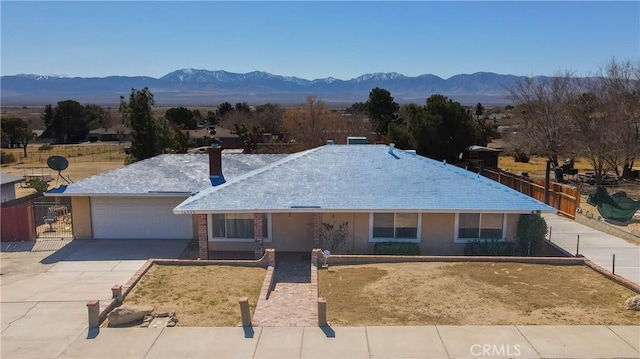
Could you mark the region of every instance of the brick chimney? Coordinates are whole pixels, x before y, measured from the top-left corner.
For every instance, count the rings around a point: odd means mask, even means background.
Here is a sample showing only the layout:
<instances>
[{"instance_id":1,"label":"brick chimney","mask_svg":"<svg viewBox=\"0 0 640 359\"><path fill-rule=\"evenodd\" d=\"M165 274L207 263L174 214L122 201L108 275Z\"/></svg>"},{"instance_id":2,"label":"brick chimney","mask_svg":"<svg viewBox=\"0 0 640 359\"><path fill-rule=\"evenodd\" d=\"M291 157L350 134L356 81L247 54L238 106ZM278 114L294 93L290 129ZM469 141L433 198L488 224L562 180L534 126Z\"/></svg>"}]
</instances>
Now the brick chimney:
<instances>
[{"instance_id":1,"label":"brick chimney","mask_svg":"<svg viewBox=\"0 0 640 359\"><path fill-rule=\"evenodd\" d=\"M209 154L209 159L210 179L212 186L217 186L222 184L226 182L223 175L222 170L222 159L221 161L222 148L220 147L213 146L209 148L208 156Z\"/></svg>"}]
</instances>

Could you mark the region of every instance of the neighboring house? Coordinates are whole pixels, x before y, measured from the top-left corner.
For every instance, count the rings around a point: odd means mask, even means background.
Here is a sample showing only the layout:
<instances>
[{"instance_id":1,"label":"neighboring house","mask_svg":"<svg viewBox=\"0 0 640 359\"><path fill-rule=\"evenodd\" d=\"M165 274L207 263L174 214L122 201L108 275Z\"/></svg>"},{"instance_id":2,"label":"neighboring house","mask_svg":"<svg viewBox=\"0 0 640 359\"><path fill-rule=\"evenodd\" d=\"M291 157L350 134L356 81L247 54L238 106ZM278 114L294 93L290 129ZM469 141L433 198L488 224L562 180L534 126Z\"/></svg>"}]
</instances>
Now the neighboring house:
<instances>
[{"instance_id":1,"label":"neighboring house","mask_svg":"<svg viewBox=\"0 0 640 359\"><path fill-rule=\"evenodd\" d=\"M240 138L229 130L219 127L214 128L200 128L193 130L187 130L190 140L191 146L195 147L212 146L212 138L216 138L223 145L221 147L233 149L241 147L241 143Z\"/></svg>"},{"instance_id":2,"label":"neighboring house","mask_svg":"<svg viewBox=\"0 0 640 359\"><path fill-rule=\"evenodd\" d=\"M174 215L172 209L193 194L205 188L211 187L209 165L209 156L205 154L164 154L76 182L47 192L45 196L68 196L72 198L72 221L74 237L81 239L185 239L194 238L194 225L190 216ZM225 177L230 180L282 158L284 155L256 155L222 154L222 165L225 169Z\"/></svg>"},{"instance_id":3,"label":"neighboring house","mask_svg":"<svg viewBox=\"0 0 640 359\"><path fill-rule=\"evenodd\" d=\"M498 168L498 164L499 156L502 151L498 149L475 145L473 145L466 148L463 154L463 161L468 161L473 164L479 167L481 166L489 168Z\"/></svg>"},{"instance_id":4,"label":"neighboring house","mask_svg":"<svg viewBox=\"0 0 640 359\"><path fill-rule=\"evenodd\" d=\"M7 173L0 173L0 184L1 202L6 202L16 199L15 184L25 181L24 177L17 176Z\"/></svg>"},{"instance_id":5,"label":"neighboring house","mask_svg":"<svg viewBox=\"0 0 640 359\"><path fill-rule=\"evenodd\" d=\"M461 254L466 242L479 239L515 240L519 216L537 211L556 212L553 208L489 179L455 166L383 145L327 145L291 155L271 155L221 154L221 149L212 149L208 155L162 155L47 192L48 196L72 196L74 236L81 238L198 238L201 258L207 258L210 251L250 251L259 254L267 247L281 251L306 251L321 246L321 230L323 222L337 224L348 222L348 236L341 253L372 253L375 242L392 241L419 243L422 254L435 255Z\"/></svg>"},{"instance_id":6,"label":"neighboring house","mask_svg":"<svg viewBox=\"0 0 640 359\"><path fill-rule=\"evenodd\" d=\"M441 255L462 253L465 243L477 239L515 240L518 220L521 214L528 214L536 211L555 212L553 208L525 195L484 177L457 167L383 145L327 145L292 155L247 174L201 191L183 202L174 209L174 213L193 216L197 225L201 259L207 257L209 251L260 251L267 246L280 251L306 251L321 246L321 230L323 222L337 224L348 222L349 234L342 252L351 253L372 253L375 242L390 241L419 243L422 254Z\"/></svg>"},{"instance_id":7,"label":"neighboring house","mask_svg":"<svg viewBox=\"0 0 640 359\"><path fill-rule=\"evenodd\" d=\"M130 141L131 130L124 125L120 124L106 128L101 128L90 131L87 135L87 140L91 142L102 141L102 142L111 141L116 141L125 142Z\"/></svg>"}]
</instances>

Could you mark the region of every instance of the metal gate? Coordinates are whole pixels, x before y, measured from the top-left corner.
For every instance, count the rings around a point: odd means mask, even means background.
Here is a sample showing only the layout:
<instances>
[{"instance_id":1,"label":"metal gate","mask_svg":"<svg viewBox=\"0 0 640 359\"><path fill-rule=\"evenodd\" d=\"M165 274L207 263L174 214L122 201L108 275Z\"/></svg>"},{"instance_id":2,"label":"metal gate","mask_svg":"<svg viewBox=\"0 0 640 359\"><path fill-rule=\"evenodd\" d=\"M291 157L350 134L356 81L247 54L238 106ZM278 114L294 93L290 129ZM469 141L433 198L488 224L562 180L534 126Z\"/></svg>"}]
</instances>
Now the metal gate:
<instances>
[{"instance_id":1,"label":"metal gate","mask_svg":"<svg viewBox=\"0 0 640 359\"><path fill-rule=\"evenodd\" d=\"M72 230L71 201L70 197L59 197L51 198L51 201L47 201L48 198L44 197L33 203L34 218L37 238L66 238L70 239L74 236Z\"/></svg>"}]
</instances>

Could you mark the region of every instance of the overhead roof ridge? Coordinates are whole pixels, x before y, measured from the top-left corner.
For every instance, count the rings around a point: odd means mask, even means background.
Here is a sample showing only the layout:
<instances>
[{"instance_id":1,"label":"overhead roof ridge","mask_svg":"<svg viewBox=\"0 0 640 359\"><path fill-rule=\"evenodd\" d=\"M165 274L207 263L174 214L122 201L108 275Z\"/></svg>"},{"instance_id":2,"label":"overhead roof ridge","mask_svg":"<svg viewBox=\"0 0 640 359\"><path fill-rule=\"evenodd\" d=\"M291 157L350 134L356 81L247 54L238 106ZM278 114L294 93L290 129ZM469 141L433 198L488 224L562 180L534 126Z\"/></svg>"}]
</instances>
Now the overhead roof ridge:
<instances>
[{"instance_id":1,"label":"overhead roof ridge","mask_svg":"<svg viewBox=\"0 0 640 359\"><path fill-rule=\"evenodd\" d=\"M283 158L272 163L234 178L220 185L207 188L199 191L181 203L181 206L197 200L200 198L205 196L214 191L217 191L228 187L264 172L290 162L326 147L327 146L319 146L311 149L291 154ZM224 167L222 170L224 174Z\"/></svg>"}]
</instances>

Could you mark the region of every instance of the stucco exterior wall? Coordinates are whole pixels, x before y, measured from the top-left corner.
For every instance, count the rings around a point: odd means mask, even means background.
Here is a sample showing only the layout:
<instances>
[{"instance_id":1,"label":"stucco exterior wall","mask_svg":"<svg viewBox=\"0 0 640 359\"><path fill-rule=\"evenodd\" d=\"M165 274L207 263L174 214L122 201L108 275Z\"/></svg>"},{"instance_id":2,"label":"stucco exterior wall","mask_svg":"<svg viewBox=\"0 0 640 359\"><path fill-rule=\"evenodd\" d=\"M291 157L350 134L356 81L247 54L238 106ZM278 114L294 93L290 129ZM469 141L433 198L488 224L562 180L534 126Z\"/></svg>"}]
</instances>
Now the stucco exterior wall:
<instances>
[{"instance_id":1,"label":"stucco exterior wall","mask_svg":"<svg viewBox=\"0 0 640 359\"><path fill-rule=\"evenodd\" d=\"M463 254L464 244L454 243L455 223L455 213L423 213L421 227L421 240L420 247L422 255L444 255Z\"/></svg>"},{"instance_id":2,"label":"stucco exterior wall","mask_svg":"<svg viewBox=\"0 0 640 359\"><path fill-rule=\"evenodd\" d=\"M291 251L310 252L314 248L313 235L313 213L274 213L271 218L272 228L272 243L269 245L277 251Z\"/></svg>"},{"instance_id":3,"label":"stucco exterior wall","mask_svg":"<svg viewBox=\"0 0 640 359\"><path fill-rule=\"evenodd\" d=\"M15 183L8 183L10 184L5 184L0 187L0 190L1 202L5 202L16 199L15 190Z\"/></svg>"},{"instance_id":4,"label":"stucco exterior wall","mask_svg":"<svg viewBox=\"0 0 640 359\"><path fill-rule=\"evenodd\" d=\"M90 197L71 197L73 235L75 239L92 239L93 237L92 231Z\"/></svg>"},{"instance_id":5,"label":"stucco exterior wall","mask_svg":"<svg viewBox=\"0 0 640 359\"><path fill-rule=\"evenodd\" d=\"M336 253L339 254L369 254L373 253L374 243L369 243L369 213L336 213L334 214L323 214L322 219L323 222L335 225L336 227L345 222L348 222L348 234L344 244Z\"/></svg>"},{"instance_id":6,"label":"stucco exterior wall","mask_svg":"<svg viewBox=\"0 0 640 359\"><path fill-rule=\"evenodd\" d=\"M517 226L520 216L520 214L507 214L507 227L506 240L509 241L516 241L517 237Z\"/></svg>"}]
</instances>

